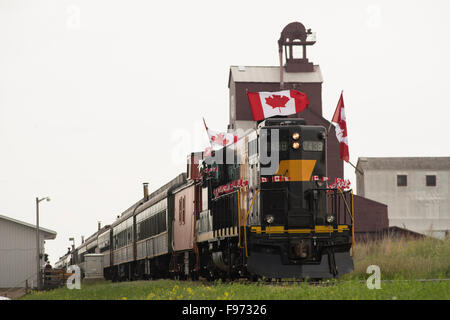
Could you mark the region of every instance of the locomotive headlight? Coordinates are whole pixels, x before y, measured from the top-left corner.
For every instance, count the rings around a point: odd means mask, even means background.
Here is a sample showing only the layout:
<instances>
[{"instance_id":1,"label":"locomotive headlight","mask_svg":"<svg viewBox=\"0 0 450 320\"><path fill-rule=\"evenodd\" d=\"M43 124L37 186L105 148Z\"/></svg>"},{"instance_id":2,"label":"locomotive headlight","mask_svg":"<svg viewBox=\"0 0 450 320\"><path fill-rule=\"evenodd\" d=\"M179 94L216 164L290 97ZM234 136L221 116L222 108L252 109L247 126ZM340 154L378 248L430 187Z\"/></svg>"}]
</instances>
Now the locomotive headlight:
<instances>
[{"instance_id":1,"label":"locomotive headlight","mask_svg":"<svg viewBox=\"0 0 450 320\"><path fill-rule=\"evenodd\" d=\"M267 215L265 218L265 219L268 224L272 224L274 221L274 216L272 215Z\"/></svg>"},{"instance_id":2,"label":"locomotive headlight","mask_svg":"<svg viewBox=\"0 0 450 320\"><path fill-rule=\"evenodd\" d=\"M300 143L298 142L294 142L292 145L293 149L299 149L300 147Z\"/></svg>"},{"instance_id":3,"label":"locomotive headlight","mask_svg":"<svg viewBox=\"0 0 450 320\"><path fill-rule=\"evenodd\" d=\"M292 139L294 140L298 140L300 138L300 134L296 132L292 134Z\"/></svg>"},{"instance_id":4,"label":"locomotive headlight","mask_svg":"<svg viewBox=\"0 0 450 320\"><path fill-rule=\"evenodd\" d=\"M334 216L333 215L329 215L326 217L326 221L330 224L334 222Z\"/></svg>"}]
</instances>

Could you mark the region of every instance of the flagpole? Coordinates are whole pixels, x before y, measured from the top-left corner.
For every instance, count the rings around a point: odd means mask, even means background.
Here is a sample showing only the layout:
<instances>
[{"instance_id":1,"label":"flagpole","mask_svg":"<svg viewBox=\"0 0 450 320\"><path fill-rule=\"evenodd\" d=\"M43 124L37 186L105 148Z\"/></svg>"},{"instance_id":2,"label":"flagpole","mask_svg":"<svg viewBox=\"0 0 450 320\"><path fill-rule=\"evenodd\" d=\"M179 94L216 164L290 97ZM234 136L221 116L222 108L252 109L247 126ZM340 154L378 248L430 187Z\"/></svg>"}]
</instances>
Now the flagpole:
<instances>
[{"instance_id":1,"label":"flagpole","mask_svg":"<svg viewBox=\"0 0 450 320\"><path fill-rule=\"evenodd\" d=\"M332 124L331 120L330 123L329 127L327 131L327 135L328 135L332 125Z\"/></svg>"},{"instance_id":2,"label":"flagpole","mask_svg":"<svg viewBox=\"0 0 450 320\"><path fill-rule=\"evenodd\" d=\"M357 171L362 175L363 175L365 174L361 171L354 165L349 161L345 161L348 163L354 168L355 168L356 172Z\"/></svg>"}]
</instances>

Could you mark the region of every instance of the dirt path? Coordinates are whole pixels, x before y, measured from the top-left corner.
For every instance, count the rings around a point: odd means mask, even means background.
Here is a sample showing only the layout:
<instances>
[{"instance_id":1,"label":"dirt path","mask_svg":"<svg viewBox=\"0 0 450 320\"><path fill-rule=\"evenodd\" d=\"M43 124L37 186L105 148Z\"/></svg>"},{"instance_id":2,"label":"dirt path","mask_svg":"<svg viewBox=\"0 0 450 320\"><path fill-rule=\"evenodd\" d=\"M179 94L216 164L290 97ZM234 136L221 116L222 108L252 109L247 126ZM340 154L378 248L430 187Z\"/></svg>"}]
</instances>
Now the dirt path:
<instances>
[{"instance_id":1,"label":"dirt path","mask_svg":"<svg viewBox=\"0 0 450 320\"><path fill-rule=\"evenodd\" d=\"M25 288L13 288L9 289L0 289L0 296L6 297L12 299L16 299L22 297L24 294L25 296Z\"/></svg>"}]
</instances>

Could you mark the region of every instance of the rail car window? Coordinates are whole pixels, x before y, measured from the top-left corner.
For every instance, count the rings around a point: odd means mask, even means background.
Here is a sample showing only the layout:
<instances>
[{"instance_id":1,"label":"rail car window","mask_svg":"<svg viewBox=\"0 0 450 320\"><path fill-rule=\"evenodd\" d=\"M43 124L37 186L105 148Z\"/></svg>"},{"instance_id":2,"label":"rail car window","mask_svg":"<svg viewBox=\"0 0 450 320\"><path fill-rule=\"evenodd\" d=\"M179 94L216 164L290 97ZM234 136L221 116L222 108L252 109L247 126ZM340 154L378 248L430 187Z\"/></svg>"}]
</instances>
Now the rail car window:
<instances>
[{"instance_id":1,"label":"rail car window","mask_svg":"<svg viewBox=\"0 0 450 320\"><path fill-rule=\"evenodd\" d=\"M178 201L178 220L179 224L181 224L182 218L182 197L180 197Z\"/></svg>"},{"instance_id":2,"label":"rail car window","mask_svg":"<svg viewBox=\"0 0 450 320\"><path fill-rule=\"evenodd\" d=\"M115 227L113 229L113 239L114 249L116 249L125 246L129 244L133 241L133 218L130 218L125 221L124 221Z\"/></svg>"},{"instance_id":3,"label":"rail car window","mask_svg":"<svg viewBox=\"0 0 450 320\"><path fill-rule=\"evenodd\" d=\"M154 236L163 232L167 229L166 219L166 215L167 211L163 210L139 222L139 231L137 235L137 239L138 241Z\"/></svg>"},{"instance_id":4,"label":"rail car window","mask_svg":"<svg viewBox=\"0 0 450 320\"><path fill-rule=\"evenodd\" d=\"M185 224L185 213L186 209L185 211L186 207L185 209L186 205L186 198L187 197L183 196L183 199L182 204L183 202L182 211L182 223Z\"/></svg>"},{"instance_id":5,"label":"rail car window","mask_svg":"<svg viewBox=\"0 0 450 320\"><path fill-rule=\"evenodd\" d=\"M179 224L185 224L185 203L186 197L184 196L179 198Z\"/></svg>"}]
</instances>

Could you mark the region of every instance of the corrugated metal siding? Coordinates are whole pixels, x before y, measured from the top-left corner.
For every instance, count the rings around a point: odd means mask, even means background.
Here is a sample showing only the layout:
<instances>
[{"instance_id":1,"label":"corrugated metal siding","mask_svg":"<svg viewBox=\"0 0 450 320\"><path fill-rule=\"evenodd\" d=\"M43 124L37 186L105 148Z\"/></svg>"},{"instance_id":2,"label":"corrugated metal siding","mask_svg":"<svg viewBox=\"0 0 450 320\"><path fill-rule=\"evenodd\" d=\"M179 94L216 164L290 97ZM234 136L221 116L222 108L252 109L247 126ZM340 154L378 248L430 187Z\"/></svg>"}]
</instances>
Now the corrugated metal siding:
<instances>
[{"instance_id":1,"label":"corrugated metal siding","mask_svg":"<svg viewBox=\"0 0 450 320\"><path fill-rule=\"evenodd\" d=\"M137 244L137 260L148 258L153 258L153 257L168 253L168 232L163 233L158 235L152 238L143 240Z\"/></svg>"},{"instance_id":2,"label":"corrugated metal siding","mask_svg":"<svg viewBox=\"0 0 450 320\"><path fill-rule=\"evenodd\" d=\"M113 252L114 258L114 265L117 265L128 262L133 261L133 245L131 244L126 246L125 246L118 249Z\"/></svg>"},{"instance_id":3,"label":"corrugated metal siding","mask_svg":"<svg viewBox=\"0 0 450 320\"><path fill-rule=\"evenodd\" d=\"M0 288L7 288L15 286L20 287L25 287L25 280L36 273L36 231L31 228L15 223L6 220L0 219ZM41 252L44 252L44 236L41 232L40 241ZM36 285L36 275L29 280L30 287L32 281Z\"/></svg>"},{"instance_id":4,"label":"corrugated metal siding","mask_svg":"<svg viewBox=\"0 0 450 320\"><path fill-rule=\"evenodd\" d=\"M108 250L103 253L104 257L103 260L103 264L104 268L108 268L110 265L110 251Z\"/></svg>"}]
</instances>

